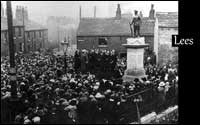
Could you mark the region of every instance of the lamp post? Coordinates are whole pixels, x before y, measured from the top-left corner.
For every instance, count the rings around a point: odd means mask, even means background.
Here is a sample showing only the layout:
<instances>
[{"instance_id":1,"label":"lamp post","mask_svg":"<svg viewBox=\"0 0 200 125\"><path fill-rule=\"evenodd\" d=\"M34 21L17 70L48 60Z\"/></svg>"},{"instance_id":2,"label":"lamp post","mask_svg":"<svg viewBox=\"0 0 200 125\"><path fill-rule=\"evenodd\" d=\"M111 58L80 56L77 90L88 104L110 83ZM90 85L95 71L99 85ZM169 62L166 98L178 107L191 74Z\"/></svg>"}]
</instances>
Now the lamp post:
<instances>
[{"instance_id":1,"label":"lamp post","mask_svg":"<svg viewBox=\"0 0 200 125\"><path fill-rule=\"evenodd\" d=\"M25 21L24 10L24 6L22 9L22 21L24 29L23 37L24 39L23 38L24 42L24 53L26 53L26 45L25 32Z\"/></svg>"},{"instance_id":2,"label":"lamp post","mask_svg":"<svg viewBox=\"0 0 200 125\"><path fill-rule=\"evenodd\" d=\"M63 45L64 58L64 71L66 75L67 62L66 64L66 55L67 49L69 45L69 43L66 39L66 38L65 36L65 40L61 42L62 47Z\"/></svg>"}]
</instances>

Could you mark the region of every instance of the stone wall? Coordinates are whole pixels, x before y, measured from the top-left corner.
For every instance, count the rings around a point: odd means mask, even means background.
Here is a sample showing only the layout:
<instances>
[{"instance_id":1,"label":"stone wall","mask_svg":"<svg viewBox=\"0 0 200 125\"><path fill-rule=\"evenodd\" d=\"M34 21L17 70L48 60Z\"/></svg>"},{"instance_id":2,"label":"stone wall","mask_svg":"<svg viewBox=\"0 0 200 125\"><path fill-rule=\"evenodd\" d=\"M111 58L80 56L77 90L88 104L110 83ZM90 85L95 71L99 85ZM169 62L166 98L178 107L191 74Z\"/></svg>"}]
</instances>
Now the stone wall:
<instances>
[{"instance_id":1,"label":"stone wall","mask_svg":"<svg viewBox=\"0 0 200 125\"><path fill-rule=\"evenodd\" d=\"M178 61L178 48L172 47L172 35L174 34L178 34L178 32L177 28L160 28L159 26L158 39L158 64L162 65L165 64L170 61L173 62L177 63Z\"/></svg>"}]
</instances>

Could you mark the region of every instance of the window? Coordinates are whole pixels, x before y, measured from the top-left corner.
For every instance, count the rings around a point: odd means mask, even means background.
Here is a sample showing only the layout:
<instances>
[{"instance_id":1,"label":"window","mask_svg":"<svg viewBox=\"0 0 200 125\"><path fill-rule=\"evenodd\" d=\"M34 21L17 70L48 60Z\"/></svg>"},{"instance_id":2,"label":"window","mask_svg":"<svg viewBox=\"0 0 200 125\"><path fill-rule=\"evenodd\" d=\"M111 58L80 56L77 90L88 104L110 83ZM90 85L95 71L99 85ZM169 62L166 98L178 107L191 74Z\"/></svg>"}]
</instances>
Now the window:
<instances>
[{"instance_id":1,"label":"window","mask_svg":"<svg viewBox=\"0 0 200 125\"><path fill-rule=\"evenodd\" d=\"M30 38L30 32L27 32L27 37Z\"/></svg>"},{"instance_id":2,"label":"window","mask_svg":"<svg viewBox=\"0 0 200 125\"><path fill-rule=\"evenodd\" d=\"M15 28L13 28L13 37L16 37Z\"/></svg>"},{"instance_id":3,"label":"window","mask_svg":"<svg viewBox=\"0 0 200 125\"><path fill-rule=\"evenodd\" d=\"M84 40L78 40L78 42L84 42Z\"/></svg>"},{"instance_id":4,"label":"window","mask_svg":"<svg viewBox=\"0 0 200 125\"><path fill-rule=\"evenodd\" d=\"M28 45L28 51L30 51L30 45Z\"/></svg>"},{"instance_id":5,"label":"window","mask_svg":"<svg viewBox=\"0 0 200 125\"><path fill-rule=\"evenodd\" d=\"M40 31L39 33L40 39L42 36L42 31Z\"/></svg>"},{"instance_id":6,"label":"window","mask_svg":"<svg viewBox=\"0 0 200 125\"><path fill-rule=\"evenodd\" d=\"M7 32L4 33L4 39L6 43L7 41Z\"/></svg>"},{"instance_id":7,"label":"window","mask_svg":"<svg viewBox=\"0 0 200 125\"><path fill-rule=\"evenodd\" d=\"M34 31L34 36L36 39L36 31Z\"/></svg>"},{"instance_id":8,"label":"window","mask_svg":"<svg viewBox=\"0 0 200 125\"><path fill-rule=\"evenodd\" d=\"M22 51L22 43L19 44L20 50L21 53Z\"/></svg>"},{"instance_id":9,"label":"window","mask_svg":"<svg viewBox=\"0 0 200 125\"><path fill-rule=\"evenodd\" d=\"M99 46L102 47L107 47L108 42L107 44L108 41L107 38L99 38L98 41Z\"/></svg>"},{"instance_id":10,"label":"window","mask_svg":"<svg viewBox=\"0 0 200 125\"><path fill-rule=\"evenodd\" d=\"M42 48L42 43L40 43L40 48Z\"/></svg>"},{"instance_id":11,"label":"window","mask_svg":"<svg viewBox=\"0 0 200 125\"><path fill-rule=\"evenodd\" d=\"M17 52L17 47L15 43L14 46L14 52Z\"/></svg>"},{"instance_id":12,"label":"window","mask_svg":"<svg viewBox=\"0 0 200 125\"><path fill-rule=\"evenodd\" d=\"M19 37L23 36L22 35L22 28L19 28Z\"/></svg>"}]
</instances>

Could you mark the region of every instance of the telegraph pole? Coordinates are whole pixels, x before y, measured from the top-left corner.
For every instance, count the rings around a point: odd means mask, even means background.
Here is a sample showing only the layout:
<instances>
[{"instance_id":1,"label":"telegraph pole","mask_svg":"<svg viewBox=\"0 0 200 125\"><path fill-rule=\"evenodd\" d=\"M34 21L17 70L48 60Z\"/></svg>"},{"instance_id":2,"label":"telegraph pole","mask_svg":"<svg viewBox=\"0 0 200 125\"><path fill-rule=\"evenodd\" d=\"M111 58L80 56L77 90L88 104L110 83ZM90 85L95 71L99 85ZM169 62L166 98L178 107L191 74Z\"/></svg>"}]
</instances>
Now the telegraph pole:
<instances>
[{"instance_id":1,"label":"telegraph pole","mask_svg":"<svg viewBox=\"0 0 200 125\"><path fill-rule=\"evenodd\" d=\"M58 51L60 51L60 40L59 36L60 38L59 29L59 23L57 18L57 29L58 35L57 33L58 37Z\"/></svg>"},{"instance_id":2,"label":"telegraph pole","mask_svg":"<svg viewBox=\"0 0 200 125\"><path fill-rule=\"evenodd\" d=\"M11 91L11 95L12 99L16 99L17 97L17 91L16 78L16 74L15 59L15 51L14 46L13 31L13 21L12 12L11 1L6 1L7 7L7 20L8 28L9 44L9 51L10 55L9 53L10 61L9 59L10 63L10 72L9 70L10 77Z\"/></svg>"},{"instance_id":3,"label":"telegraph pole","mask_svg":"<svg viewBox=\"0 0 200 125\"><path fill-rule=\"evenodd\" d=\"M24 29L24 34L23 32L24 42L24 53L26 53L26 47L25 34L25 21L24 17L25 19L24 14L24 6L22 9L22 16L23 20L22 18Z\"/></svg>"}]
</instances>

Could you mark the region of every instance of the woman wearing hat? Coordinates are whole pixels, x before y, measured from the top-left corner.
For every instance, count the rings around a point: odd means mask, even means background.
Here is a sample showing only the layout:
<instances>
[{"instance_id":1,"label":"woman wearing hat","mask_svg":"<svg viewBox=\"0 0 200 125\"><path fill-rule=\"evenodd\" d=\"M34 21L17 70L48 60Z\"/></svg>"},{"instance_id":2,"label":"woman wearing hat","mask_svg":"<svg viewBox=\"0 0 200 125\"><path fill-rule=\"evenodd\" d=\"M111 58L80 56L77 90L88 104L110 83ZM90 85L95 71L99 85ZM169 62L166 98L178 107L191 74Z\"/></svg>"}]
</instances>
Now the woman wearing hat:
<instances>
[{"instance_id":1,"label":"woman wearing hat","mask_svg":"<svg viewBox=\"0 0 200 125\"><path fill-rule=\"evenodd\" d=\"M165 91L165 84L162 80L159 84L158 89L157 87L158 93L158 102L157 106L158 112L162 110L165 102L165 94L166 96Z\"/></svg>"}]
</instances>

